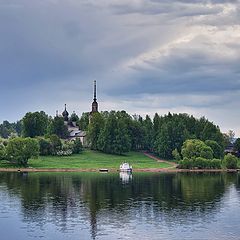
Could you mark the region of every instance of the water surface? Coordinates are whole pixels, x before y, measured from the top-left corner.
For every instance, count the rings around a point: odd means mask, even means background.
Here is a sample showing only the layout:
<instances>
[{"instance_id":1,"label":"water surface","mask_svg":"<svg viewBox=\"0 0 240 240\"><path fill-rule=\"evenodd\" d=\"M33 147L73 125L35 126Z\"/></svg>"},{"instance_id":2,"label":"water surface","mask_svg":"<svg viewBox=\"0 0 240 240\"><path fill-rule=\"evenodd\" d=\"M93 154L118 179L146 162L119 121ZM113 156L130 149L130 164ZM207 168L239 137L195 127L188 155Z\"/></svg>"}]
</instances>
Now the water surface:
<instances>
[{"instance_id":1,"label":"water surface","mask_svg":"<svg viewBox=\"0 0 240 240\"><path fill-rule=\"evenodd\" d=\"M188 240L207 239L211 240L218 239L240 239L240 174L206 173L135 173L131 176L115 174L81 173L0 173L0 240L52 239L139 239Z\"/></svg>"}]
</instances>

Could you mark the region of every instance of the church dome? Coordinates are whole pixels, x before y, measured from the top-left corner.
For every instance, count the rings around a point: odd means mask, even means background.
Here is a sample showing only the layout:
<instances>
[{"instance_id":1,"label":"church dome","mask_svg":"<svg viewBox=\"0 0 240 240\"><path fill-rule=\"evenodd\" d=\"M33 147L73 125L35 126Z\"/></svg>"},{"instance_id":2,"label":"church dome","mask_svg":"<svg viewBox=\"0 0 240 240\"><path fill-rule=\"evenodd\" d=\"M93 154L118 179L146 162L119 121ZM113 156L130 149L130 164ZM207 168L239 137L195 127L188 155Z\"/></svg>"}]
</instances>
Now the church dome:
<instances>
[{"instance_id":1,"label":"church dome","mask_svg":"<svg viewBox=\"0 0 240 240\"><path fill-rule=\"evenodd\" d=\"M65 108L62 114L62 115L64 119L64 121L68 121L68 118L69 114L67 110L66 109L66 105L65 103Z\"/></svg>"}]
</instances>

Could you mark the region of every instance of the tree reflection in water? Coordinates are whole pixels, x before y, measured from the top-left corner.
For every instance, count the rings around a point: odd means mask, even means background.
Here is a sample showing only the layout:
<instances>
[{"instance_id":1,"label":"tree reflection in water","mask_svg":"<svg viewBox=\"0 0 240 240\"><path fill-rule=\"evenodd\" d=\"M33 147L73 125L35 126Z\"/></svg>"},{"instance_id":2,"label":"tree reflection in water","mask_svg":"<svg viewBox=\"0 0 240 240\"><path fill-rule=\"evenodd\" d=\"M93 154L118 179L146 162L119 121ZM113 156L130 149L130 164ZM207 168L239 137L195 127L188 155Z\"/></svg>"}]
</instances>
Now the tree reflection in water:
<instances>
[{"instance_id":1,"label":"tree reflection in water","mask_svg":"<svg viewBox=\"0 0 240 240\"><path fill-rule=\"evenodd\" d=\"M174 173L170 174L156 173L140 173L132 175L116 174L78 173L0 173L0 186L6 186L8 192L18 197L21 201L22 210L25 222L34 222L43 227L49 221L58 227L60 231L67 232L71 230L71 226L78 225L85 229L89 223L91 226L91 235L94 240L98 233L99 226L98 221L104 222L113 227L120 228L122 225L127 224L137 218L144 218L144 221L150 222L154 225L164 221L170 224L169 226L176 224L183 224L187 225L200 218L210 221L207 216L221 207L221 200L227 188L231 185L240 190L240 181L239 174L203 173Z\"/></svg>"}]
</instances>

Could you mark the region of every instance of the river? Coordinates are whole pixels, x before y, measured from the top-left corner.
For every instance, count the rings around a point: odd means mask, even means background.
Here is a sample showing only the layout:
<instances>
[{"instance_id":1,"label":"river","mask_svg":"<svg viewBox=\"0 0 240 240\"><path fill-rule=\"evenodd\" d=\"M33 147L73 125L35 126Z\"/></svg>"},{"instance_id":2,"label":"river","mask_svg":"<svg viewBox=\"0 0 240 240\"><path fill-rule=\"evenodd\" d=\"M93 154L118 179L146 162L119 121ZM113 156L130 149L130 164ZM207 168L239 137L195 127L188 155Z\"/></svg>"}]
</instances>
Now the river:
<instances>
[{"instance_id":1,"label":"river","mask_svg":"<svg viewBox=\"0 0 240 240\"><path fill-rule=\"evenodd\" d=\"M71 240L88 239L137 239L142 240L146 239L157 240L198 240L240 239L240 174L234 173L137 173L131 175L104 173L0 173L0 240L9 240L48 239L54 240L67 239Z\"/></svg>"}]
</instances>

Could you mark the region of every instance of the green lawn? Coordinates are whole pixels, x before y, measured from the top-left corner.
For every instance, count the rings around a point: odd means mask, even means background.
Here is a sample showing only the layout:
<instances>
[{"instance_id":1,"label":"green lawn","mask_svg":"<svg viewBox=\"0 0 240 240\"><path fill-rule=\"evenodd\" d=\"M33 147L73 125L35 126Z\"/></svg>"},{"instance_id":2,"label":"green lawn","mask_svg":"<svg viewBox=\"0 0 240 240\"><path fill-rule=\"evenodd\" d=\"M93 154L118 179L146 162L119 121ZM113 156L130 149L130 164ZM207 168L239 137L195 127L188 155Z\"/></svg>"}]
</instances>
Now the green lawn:
<instances>
[{"instance_id":1,"label":"green lawn","mask_svg":"<svg viewBox=\"0 0 240 240\"><path fill-rule=\"evenodd\" d=\"M141 153L137 152L131 152L123 156L112 155L88 150L84 150L81 154L66 157L48 156L41 156L37 159L33 159L29 160L29 167L36 168L72 168L91 169L108 168L115 169L119 169L119 167L122 162L126 162L130 163L133 167L133 169L154 168L162 168L171 167L171 165L167 163L160 163L147 157ZM15 166L1 162L0 167L13 167Z\"/></svg>"}]
</instances>

